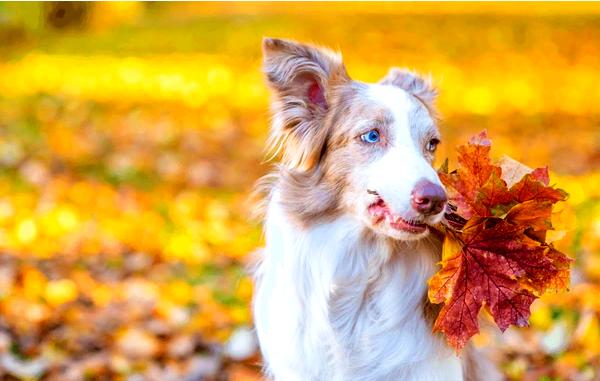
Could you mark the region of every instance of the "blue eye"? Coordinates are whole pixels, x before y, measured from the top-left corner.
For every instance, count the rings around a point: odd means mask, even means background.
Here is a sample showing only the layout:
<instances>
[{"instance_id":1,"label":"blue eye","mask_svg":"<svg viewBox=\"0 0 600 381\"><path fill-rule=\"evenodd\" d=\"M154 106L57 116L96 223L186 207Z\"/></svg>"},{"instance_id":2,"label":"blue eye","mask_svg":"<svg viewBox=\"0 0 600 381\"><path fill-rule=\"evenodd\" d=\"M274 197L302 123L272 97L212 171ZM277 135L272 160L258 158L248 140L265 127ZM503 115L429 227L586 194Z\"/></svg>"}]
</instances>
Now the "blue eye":
<instances>
[{"instance_id":1,"label":"blue eye","mask_svg":"<svg viewBox=\"0 0 600 381\"><path fill-rule=\"evenodd\" d=\"M360 136L361 140L367 143L375 143L379 141L380 139L380 135L378 131L376 130L372 130Z\"/></svg>"}]
</instances>

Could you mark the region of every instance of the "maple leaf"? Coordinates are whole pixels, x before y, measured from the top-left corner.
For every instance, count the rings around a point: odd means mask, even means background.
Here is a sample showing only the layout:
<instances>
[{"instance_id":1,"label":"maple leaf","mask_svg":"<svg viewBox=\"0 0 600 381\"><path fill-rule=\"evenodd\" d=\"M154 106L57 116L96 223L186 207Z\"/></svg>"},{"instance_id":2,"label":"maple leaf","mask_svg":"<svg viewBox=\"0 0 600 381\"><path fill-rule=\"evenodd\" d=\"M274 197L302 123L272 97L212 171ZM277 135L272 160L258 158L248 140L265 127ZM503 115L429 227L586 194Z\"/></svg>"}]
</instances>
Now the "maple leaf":
<instances>
[{"instance_id":1,"label":"maple leaf","mask_svg":"<svg viewBox=\"0 0 600 381\"><path fill-rule=\"evenodd\" d=\"M546 231L551 229L552 205L566 199L566 192L549 186L548 168L530 169L510 158L505 158L498 164L492 162L489 156L491 144L485 131L470 140L468 144L458 148L458 169L449 173L446 165L439 175L448 190L450 206L445 219L445 237L440 270L429 281L429 298L432 303L444 303L433 326L434 331L444 332L450 345L459 351L471 337L479 331L478 314L484 306L499 327L503 331L511 325L526 326L530 315L530 306L535 299L548 290L560 290L568 287L570 258L545 242Z\"/></svg>"},{"instance_id":2,"label":"maple leaf","mask_svg":"<svg viewBox=\"0 0 600 381\"><path fill-rule=\"evenodd\" d=\"M480 191L485 187L493 193L494 186L499 185L501 170L499 167L493 165L489 157L489 152L491 148L491 142L485 133L481 133L480 135L473 137L468 145L461 146L457 148L458 154L458 160L462 165L455 171L451 173L440 173L440 177L442 181L446 186L449 197L457 209L457 213L465 218L469 218L475 214L487 214L487 209L481 199L484 194Z\"/></svg>"}]
</instances>

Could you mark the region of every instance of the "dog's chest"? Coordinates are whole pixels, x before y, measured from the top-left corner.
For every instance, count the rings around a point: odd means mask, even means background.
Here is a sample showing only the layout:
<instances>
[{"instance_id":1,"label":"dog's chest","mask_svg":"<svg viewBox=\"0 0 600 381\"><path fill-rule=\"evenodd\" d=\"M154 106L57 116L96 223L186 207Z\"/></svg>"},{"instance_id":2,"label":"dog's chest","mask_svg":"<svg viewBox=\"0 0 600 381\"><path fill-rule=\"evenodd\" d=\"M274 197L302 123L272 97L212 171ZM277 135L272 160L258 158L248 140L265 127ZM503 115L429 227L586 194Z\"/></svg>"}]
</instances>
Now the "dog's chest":
<instances>
[{"instance_id":1,"label":"dog's chest","mask_svg":"<svg viewBox=\"0 0 600 381\"><path fill-rule=\"evenodd\" d=\"M423 304L426 291L426 283L432 271L432 262L426 253L412 252L390 253L384 264L373 264L374 268L367 268L364 275L353 278L342 276L333 280L334 289L330 295L328 306L330 323L340 347L339 351L340 355L336 362L341 365L340 380L386 380L390 379L431 380L453 380L453 373L461 380L460 361L449 352L442 341L431 333L431 327L424 315ZM374 254L386 256L387 252Z\"/></svg>"},{"instance_id":2,"label":"dog's chest","mask_svg":"<svg viewBox=\"0 0 600 381\"><path fill-rule=\"evenodd\" d=\"M255 301L255 319L260 342L268 367L278 380L419 380L462 380L459 360L431 333L431 329L423 315L422 303L426 290L426 283L433 270L433 259L414 245L404 251L375 240L365 240L357 225L351 220L340 220L305 231L292 228L276 210L267 222L267 244Z\"/></svg>"}]
</instances>

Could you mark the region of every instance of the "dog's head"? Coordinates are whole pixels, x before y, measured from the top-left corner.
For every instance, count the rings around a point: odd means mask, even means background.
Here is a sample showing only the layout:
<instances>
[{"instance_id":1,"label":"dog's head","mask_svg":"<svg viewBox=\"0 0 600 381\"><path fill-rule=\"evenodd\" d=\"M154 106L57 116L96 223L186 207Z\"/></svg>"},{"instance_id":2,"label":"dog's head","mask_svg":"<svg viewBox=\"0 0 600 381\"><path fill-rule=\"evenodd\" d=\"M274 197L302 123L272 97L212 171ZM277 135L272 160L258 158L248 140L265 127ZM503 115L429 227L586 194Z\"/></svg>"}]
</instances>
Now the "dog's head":
<instances>
[{"instance_id":1,"label":"dog's head","mask_svg":"<svg viewBox=\"0 0 600 381\"><path fill-rule=\"evenodd\" d=\"M437 223L441 219L446 201L446 195L435 170L431 166L436 147L440 142L433 109L435 91L428 81L407 70L393 69L378 84L367 84L351 80L347 73L339 55L328 50L284 40L266 38L263 42L264 64L267 80L274 93L273 111L274 117L271 143L276 152L282 152L282 173L285 202L307 220L342 213L353 215L374 231L396 239L411 240L424 237L428 231L427 225Z\"/></svg>"}]
</instances>

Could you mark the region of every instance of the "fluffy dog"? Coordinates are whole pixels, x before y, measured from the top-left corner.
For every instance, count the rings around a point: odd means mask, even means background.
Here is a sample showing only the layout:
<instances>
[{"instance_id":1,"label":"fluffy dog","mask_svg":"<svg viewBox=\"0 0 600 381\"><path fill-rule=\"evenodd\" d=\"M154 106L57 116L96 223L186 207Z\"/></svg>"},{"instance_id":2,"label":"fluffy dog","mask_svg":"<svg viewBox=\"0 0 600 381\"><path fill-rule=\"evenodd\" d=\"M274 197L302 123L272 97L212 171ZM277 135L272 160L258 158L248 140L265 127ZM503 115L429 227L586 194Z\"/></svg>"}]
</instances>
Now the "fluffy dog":
<instances>
[{"instance_id":1,"label":"fluffy dog","mask_svg":"<svg viewBox=\"0 0 600 381\"><path fill-rule=\"evenodd\" d=\"M442 336L432 333L432 322L438 312L427 301L427 281L433 274L440 257L440 243L430 227L442 219L446 202L446 193L431 163L440 140L434 106L436 92L429 81L409 71L394 69L376 85L351 80L339 55L329 50L285 40L265 38L263 42L264 70L273 95L273 119L270 146L282 159L274 172L264 178L258 188L266 195L265 228L266 246L256 273L256 291L254 303L254 318L267 373L277 381L478 380L481 366L468 351L461 359L446 344ZM485 379L495 379L490 372Z\"/></svg>"}]
</instances>

